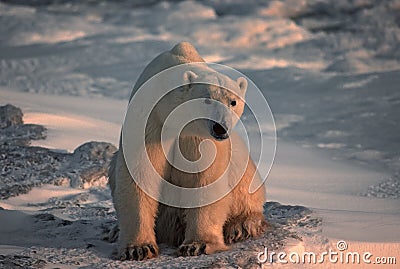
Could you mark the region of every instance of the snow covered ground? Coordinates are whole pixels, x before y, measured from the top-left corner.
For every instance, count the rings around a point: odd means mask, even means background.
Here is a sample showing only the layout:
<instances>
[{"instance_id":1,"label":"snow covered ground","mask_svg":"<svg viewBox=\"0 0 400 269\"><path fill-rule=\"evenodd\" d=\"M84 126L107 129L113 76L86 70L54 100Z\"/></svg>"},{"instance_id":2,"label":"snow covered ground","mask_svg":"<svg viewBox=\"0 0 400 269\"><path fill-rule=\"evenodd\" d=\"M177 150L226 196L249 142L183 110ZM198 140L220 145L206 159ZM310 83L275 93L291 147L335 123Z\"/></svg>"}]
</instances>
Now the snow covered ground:
<instances>
[{"instance_id":1,"label":"snow covered ground","mask_svg":"<svg viewBox=\"0 0 400 269\"><path fill-rule=\"evenodd\" d=\"M107 141L116 145L130 90L142 70L154 56L183 40L191 41L208 61L221 63L238 69L252 79L265 95L276 120L279 140L276 161L266 184L268 200L285 204L306 206L315 212L308 214L304 208L294 209L301 217L292 217L284 207L267 208L290 221L261 240L236 247L232 252L197 258L174 258L172 249L163 246L166 253L159 261L144 264L115 262L108 258L114 246L100 239L115 219L108 191L100 186L84 189L43 185L26 194L0 201L0 242L0 260L14 259L22 264L36 262L36 267L73 267L185 266L244 267L256 264L254 259L264 244L272 247L274 237L279 249L313 250L325 249L340 239L347 241L350 251L366 249L377 256L396 256L399 263L400 221L400 90L400 2L395 0L380 1L368 0L326 0L242 1L238 0L174 1L165 2L153 1L22 1L0 1L0 105L11 103L23 109L25 123L41 124L48 128L47 139L32 141L33 145L69 152L86 141ZM279 231L303 236L303 242L283 236ZM271 222L279 225L277 218L270 217ZM5 2L21 3L13 6ZM324 264L323 269L335 265ZM396 268L386 265L380 268Z\"/></svg>"}]
</instances>

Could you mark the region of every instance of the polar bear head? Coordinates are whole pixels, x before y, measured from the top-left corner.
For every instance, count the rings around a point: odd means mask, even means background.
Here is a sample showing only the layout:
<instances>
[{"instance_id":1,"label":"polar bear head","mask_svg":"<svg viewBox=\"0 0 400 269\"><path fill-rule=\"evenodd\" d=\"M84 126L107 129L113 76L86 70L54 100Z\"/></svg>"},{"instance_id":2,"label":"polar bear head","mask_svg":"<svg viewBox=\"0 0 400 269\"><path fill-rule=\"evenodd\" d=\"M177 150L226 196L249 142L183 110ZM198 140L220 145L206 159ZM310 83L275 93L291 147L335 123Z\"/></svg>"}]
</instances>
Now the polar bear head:
<instances>
[{"instance_id":1,"label":"polar bear head","mask_svg":"<svg viewBox=\"0 0 400 269\"><path fill-rule=\"evenodd\" d=\"M171 129L176 130L184 126L179 134L222 140L229 138L230 133L236 125L244 110L245 104L244 98L247 87L247 81L243 76L235 80L210 68L192 68L189 70L185 71L182 78L184 85L166 94L158 104L156 110L157 117L163 128L167 126ZM174 110L178 111L173 116ZM175 109L182 106L179 110ZM169 123L168 118L172 119Z\"/></svg>"},{"instance_id":2,"label":"polar bear head","mask_svg":"<svg viewBox=\"0 0 400 269\"><path fill-rule=\"evenodd\" d=\"M184 76L184 80L187 85L183 88L191 98L201 98L204 104L199 107L201 115L209 115L207 119L200 119L195 121L187 128L189 132L195 130L197 135L210 136L217 140L223 140L228 138L230 133L237 123L243 113L245 105L244 97L247 89L247 80L243 77L238 78L236 81L225 75L215 71L193 70L185 72ZM194 107L189 113L198 113Z\"/></svg>"}]
</instances>

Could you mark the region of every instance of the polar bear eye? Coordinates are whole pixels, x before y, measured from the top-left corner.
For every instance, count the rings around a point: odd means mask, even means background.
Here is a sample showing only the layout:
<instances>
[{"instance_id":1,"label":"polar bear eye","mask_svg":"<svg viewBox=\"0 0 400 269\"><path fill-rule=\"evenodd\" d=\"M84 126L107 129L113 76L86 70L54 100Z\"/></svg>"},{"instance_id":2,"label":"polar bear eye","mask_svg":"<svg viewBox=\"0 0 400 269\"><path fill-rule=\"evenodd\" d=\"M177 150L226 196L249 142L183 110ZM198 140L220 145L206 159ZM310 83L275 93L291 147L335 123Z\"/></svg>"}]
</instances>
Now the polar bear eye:
<instances>
[{"instance_id":1,"label":"polar bear eye","mask_svg":"<svg viewBox=\"0 0 400 269\"><path fill-rule=\"evenodd\" d=\"M232 100L230 103L231 106L236 106L236 100Z\"/></svg>"},{"instance_id":2,"label":"polar bear eye","mask_svg":"<svg viewBox=\"0 0 400 269\"><path fill-rule=\"evenodd\" d=\"M205 104L211 104L211 100L207 98L204 100Z\"/></svg>"}]
</instances>

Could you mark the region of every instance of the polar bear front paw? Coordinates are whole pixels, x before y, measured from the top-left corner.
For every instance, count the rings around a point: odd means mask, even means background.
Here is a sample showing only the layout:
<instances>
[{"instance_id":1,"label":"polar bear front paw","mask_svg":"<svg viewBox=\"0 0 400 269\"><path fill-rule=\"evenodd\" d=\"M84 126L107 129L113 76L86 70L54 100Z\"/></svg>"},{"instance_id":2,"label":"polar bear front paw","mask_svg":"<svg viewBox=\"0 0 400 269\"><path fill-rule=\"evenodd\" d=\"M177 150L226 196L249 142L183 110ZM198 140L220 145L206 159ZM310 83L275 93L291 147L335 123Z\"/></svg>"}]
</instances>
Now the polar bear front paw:
<instances>
[{"instance_id":1,"label":"polar bear front paw","mask_svg":"<svg viewBox=\"0 0 400 269\"><path fill-rule=\"evenodd\" d=\"M179 247L178 254L181 256L197 256L202 254L206 254L206 243L202 242L194 242L192 243L187 244L183 244Z\"/></svg>"},{"instance_id":2,"label":"polar bear front paw","mask_svg":"<svg viewBox=\"0 0 400 269\"><path fill-rule=\"evenodd\" d=\"M156 245L149 243L138 246L130 246L126 247L123 251L120 252L119 259L123 261L126 260L135 260L142 261L140 260L150 259L158 256L158 248Z\"/></svg>"}]
</instances>

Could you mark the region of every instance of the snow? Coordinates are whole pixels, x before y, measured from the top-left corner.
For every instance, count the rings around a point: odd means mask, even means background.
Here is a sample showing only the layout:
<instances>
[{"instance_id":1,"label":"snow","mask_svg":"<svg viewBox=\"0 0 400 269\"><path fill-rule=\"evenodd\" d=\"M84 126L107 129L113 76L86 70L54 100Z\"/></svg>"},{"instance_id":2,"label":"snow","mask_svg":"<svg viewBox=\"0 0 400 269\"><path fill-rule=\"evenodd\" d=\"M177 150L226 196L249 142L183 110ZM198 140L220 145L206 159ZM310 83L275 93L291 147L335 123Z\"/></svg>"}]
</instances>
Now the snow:
<instances>
[{"instance_id":1,"label":"snow","mask_svg":"<svg viewBox=\"0 0 400 269\"><path fill-rule=\"evenodd\" d=\"M2 89L0 92L0 99L3 104L10 103L23 108L25 113L24 120L25 123L39 124L47 127L49 131L46 140L40 140L32 141L32 146L43 146L48 148L65 150L71 152L78 146L85 142L92 140L103 141L108 141L116 145L118 144L119 134L125 112L127 101L119 100L110 100L99 99L94 102L88 98L81 98L66 96L60 98L54 95L40 95L28 93L17 93L10 90L12 89Z\"/></svg>"},{"instance_id":2,"label":"snow","mask_svg":"<svg viewBox=\"0 0 400 269\"><path fill-rule=\"evenodd\" d=\"M44 185L35 187L28 193L0 201L0 261L7 265L14 263L66 268L177 266L190 267L210 266L232 268L236 265L254 265L257 251L262 251L262 245L276 243L276 248L283 250L323 250L342 238L355 250L367 249L376 255L396 256L400 240L400 183L399 134L400 96L400 52L399 1L360 0L356 1L312 0L252 1L232 0L181 1L56 1L21 1L19 6L0 1L0 105L10 103L23 109L25 123L44 125L48 129L46 140L32 140L31 146L43 146L58 152L71 152L86 141L106 141L117 145L129 94L135 81L147 63L157 55L183 40L192 42L207 61L222 63L238 69L252 79L265 95L274 114L279 139L276 160L266 184L270 213L285 212L280 215L268 215L270 222L280 228L259 240L244 243L225 253L197 258L175 258L173 248L161 245L161 258L141 264L132 262L120 263L109 258L116 245L100 240L116 221L108 188L101 181L84 187ZM289 237L293 233L301 235L303 242ZM308 208L284 207L288 204L304 206ZM262 126L262 130L268 132L273 126ZM324 264L323 268L337 268L333 265ZM272 201L279 201L282 205L275 207ZM293 268L308 268L305 264Z\"/></svg>"}]
</instances>

